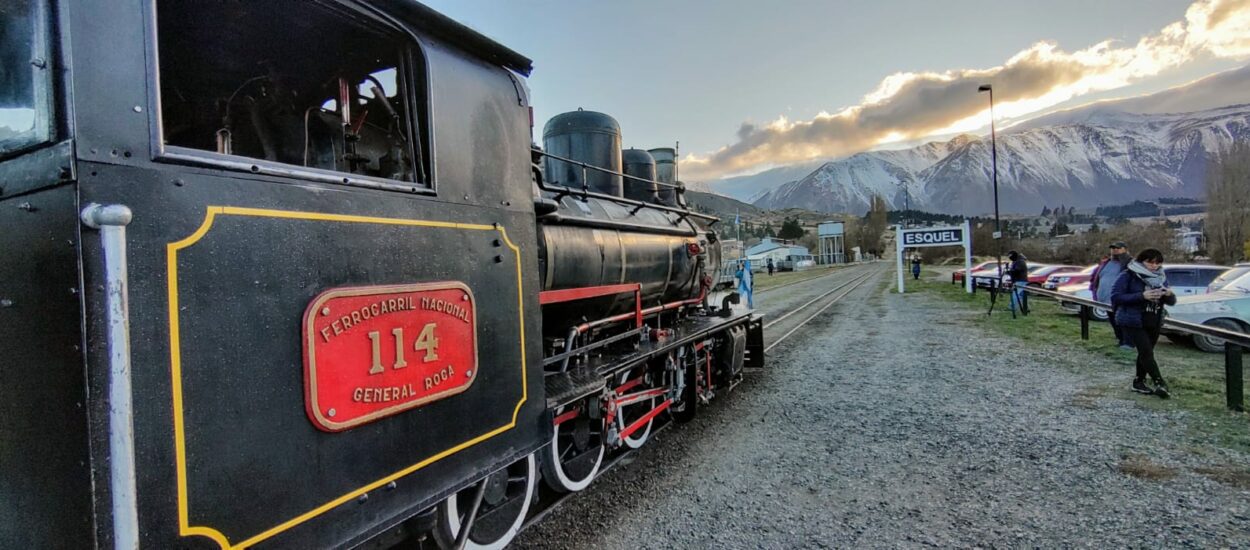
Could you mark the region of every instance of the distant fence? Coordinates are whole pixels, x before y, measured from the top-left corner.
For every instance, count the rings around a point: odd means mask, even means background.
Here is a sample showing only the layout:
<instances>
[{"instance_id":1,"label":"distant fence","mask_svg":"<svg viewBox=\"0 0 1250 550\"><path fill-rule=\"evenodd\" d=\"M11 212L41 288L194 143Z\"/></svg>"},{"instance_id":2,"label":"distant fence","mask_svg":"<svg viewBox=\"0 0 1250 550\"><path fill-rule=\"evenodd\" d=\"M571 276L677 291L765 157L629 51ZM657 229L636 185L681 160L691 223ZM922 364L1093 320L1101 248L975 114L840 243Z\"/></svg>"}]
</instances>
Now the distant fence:
<instances>
[{"instance_id":1,"label":"distant fence","mask_svg":"<svg viewBox=\"0 0 1250 550\"><path fill-rule=\"evenodd\" d=\"M1244 401L1243 352L1250 349L1250 335L1211 326L1164 318L1163 328L1193 336L1205 336L1225 341L1224 349L1226 392L1227 407L1232 410L1245 411ZM1110 312L1114 309L1112 305L1067 294L1034 287L1025 287L1026 292L1078 305L1082 340L1089 340L1089 325L1092 311L1096 309Z\"/></svg>"}]
</instances>

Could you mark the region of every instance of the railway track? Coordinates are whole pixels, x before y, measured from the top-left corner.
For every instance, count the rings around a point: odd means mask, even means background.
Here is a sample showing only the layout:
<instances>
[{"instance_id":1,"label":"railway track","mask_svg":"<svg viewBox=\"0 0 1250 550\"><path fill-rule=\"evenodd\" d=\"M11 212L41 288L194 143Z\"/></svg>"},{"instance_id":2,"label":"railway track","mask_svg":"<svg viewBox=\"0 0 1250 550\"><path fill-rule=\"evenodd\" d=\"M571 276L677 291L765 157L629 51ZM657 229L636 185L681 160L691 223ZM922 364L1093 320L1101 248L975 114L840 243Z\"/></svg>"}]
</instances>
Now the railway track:
<instances>
[{"instance_id":1,"label":"railway track","mask_svg":"<svg viewBox=\"0 0 1250 550\"><path fill-rule=\"evenodd\" d=\"M815 310L766 346L766 353L794 334L804 326L863 284L882 272L881 268L871 268L865 272L854 274L851 279L822 293L765 324L765 330L778 325L797 314L807 311ZM540 522L569 499L582 493L578 492L559 494L540 485L541 490L537 492L538 501L534 505L539 509L522 524L521 532ZM597 479L622 464L627 464L636 450L627 449L607 458L596 475ZM846 273L840 270L829 274L768 289L772 290L800 283L808 283L823 280L832 275ZM666 419L658 422L650 437L654 437L671 426L671 421Z\"/></svg>"}]
</instances>

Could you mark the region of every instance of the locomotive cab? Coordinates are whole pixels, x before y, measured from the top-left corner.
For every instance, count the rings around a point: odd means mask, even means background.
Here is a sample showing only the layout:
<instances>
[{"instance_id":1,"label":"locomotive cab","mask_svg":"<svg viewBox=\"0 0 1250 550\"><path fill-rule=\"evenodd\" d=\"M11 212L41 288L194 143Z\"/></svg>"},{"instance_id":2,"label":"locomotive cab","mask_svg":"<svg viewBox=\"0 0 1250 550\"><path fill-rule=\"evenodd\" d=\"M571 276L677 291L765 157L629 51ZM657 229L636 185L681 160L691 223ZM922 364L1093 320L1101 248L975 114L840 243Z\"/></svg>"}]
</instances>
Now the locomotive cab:
<instances>
[{"instance_id":1,"label":"locomotive cab","mask_svg":"<svg viewBox=\"0 0 1250 550\"><path fill-rule=\"evenodd\" d=\"M419 4L408 2L300 1L195 2L176 0L107 2L35 0L4 5L5 46L0 52L0 243L8 259L0 268L0 404L0 539L5 547L344 547L396 532L422 537L410 519L426 511L441 539L455 543L478 486L503 476L480 504L469 545L516 534L539 475L533 453L546 442L534 214L529 185L529 104L522 81L531 61Z\"/></svg>"},{"instance_id":2,"label":"locomotive cab","mask_svg":"<svg viewBox=\"0 0 1250 550\"><path fill-rule=\"evenodd\" d=\"M644 444L654 423L691 417L695 407L736 384L744 364L763 365L759 317L742 311L722 316L706 298L720 262L718 244L706 226L716 220L684 206L673 153L652 180L579 159L579 148L536 154L531 148L527 58L415 2L383 0L117 0L30 0L0 5L0 245L0 519L0 546L20 548L286 548L380 546L403 540L421 547L498 547L512 540L531 511L540 477L556 491L581 490L593 480L604 455ZM577 164L577 179L534 177L534 155ZM585 170L638 185L591 188ZM605 155L620 159L619 139Z\"/></svg>"}]
</instances>

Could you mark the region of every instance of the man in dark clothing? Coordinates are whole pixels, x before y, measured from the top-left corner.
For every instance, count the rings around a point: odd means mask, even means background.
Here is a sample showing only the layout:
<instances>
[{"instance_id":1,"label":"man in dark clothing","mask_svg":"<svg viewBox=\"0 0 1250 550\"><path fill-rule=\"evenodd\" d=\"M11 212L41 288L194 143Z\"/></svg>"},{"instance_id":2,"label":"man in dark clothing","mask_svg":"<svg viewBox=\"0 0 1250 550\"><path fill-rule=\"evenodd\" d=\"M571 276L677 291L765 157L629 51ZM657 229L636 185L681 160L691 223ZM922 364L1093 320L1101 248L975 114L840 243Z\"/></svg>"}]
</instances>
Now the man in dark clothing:
<instances>
[{"instance_id":1,"label":"man in dark clothing","mask_svg":"<svg viewBox=\"0 0 1250 550\"><path fill-rule=\"evenodd\" d=\"M1126 244L1121 241L1116 241L1110 244L1110 256L1107 261L1101 263L1092 274L1090 281L1090 288L1093 299L1102 303L1111 303L1112 288L1119 277L1126 269L1132 259ZM1112 327L1120 349L1131 350L1133 346L1130 340L1124 333L1123 329L1116 322L1114 309L1108 312L1108 320Z\"/></svg>"},{"instance_id":2,"label":"man in dark clothing","mask_svg":"<svg viewBox=\"0 0 1250 550\"><path fill-rule=\"evenodd\" d=\"M921 272L921 260L920 256L916 255L911 258L911 269L914 279L914 280L918 280Z\"/></svg>"},{"instance_id":3,"label":"man in dark clothing","mask_svg":"<svg viewBox=\"0 0 1250 550\"><path fill-rule=\"evenodd\" d=\"M1168 285L1162 267L1164 258L1158 250L1146 249L1137 256L1115 282L1111 294L1111 301L1117 309L1116 319L1127 337L1137 350L1136 375L1132 385L1133 390L1140 393L1153 394L1166 398L1170 396L1169 390L1161 375L1153 351L1159 337L1162 321L1165 315L1164 306L1176 304L1176 295ZM1146 376L1150 377L1155 386L1151 389L1146 383Z\"/></svg>"},{"instance_id":4,"label":"man in dark clothing","mask_svg":"<svg viewBox=\"0 0 1250 550\"><path fill-rule=\"evenodd\" d=\"M1027 287L1028 281L1028 273L1027 258L1023 255L1013 250L1008 252L1008 258L1010 262L1007 274L1011 279L1012 283L1011 292L1011 306L1014 311L1018 304L1020 312L1026 316L1029 312L1027 301L1027 294L1023 289Z\"/></svg>"},{"instance_id":5,"label":"man in dark clothing","mask_svg":"<svg viewBox=\"0 0 1250 550\"><path fill-rule=\"evenodd\" d=\"M768 258L766 263L766 267L768 275L773 275L775 267L772 259Z\"/></svg>"}]
</instances>

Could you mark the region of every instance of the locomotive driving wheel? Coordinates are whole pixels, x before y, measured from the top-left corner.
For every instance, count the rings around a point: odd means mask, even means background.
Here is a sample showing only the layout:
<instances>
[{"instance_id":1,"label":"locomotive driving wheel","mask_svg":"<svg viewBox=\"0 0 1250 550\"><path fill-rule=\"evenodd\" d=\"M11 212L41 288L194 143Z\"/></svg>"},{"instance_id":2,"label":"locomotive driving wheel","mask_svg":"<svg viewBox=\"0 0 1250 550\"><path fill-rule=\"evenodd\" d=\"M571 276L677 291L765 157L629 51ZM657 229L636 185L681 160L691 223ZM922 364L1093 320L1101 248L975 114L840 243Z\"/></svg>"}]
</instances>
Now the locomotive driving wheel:
<instances>
[{"instance_id":1,"label":"locomotive driving wheel","mask_svg":"<svg viewBox=\"0 0 1250 550\"><path fill-rule=\"evenodd\" d=\"M657 406L660 396L656 395L630 404L621 406L616 415L616 427L617 433L622 433L648 415ZM615 391L618 398L651 389L647 365L643 364L636 367L627 369L619 374ZM654 422L653 414L645 423L630 433L621 438L622 444L631 449L637 449L644 445L648 439Z\"/></svg>"},{"instance_id":2,"label":"locomotive driving wheel","mask_svg":"<svg viewBox=\"0 0 1250 550\"><path fill-rule=\"evenodd\" d=\"M463 548L480 549L502 549L514 538L521 528L533 498L537 474L535 455L531 454L489 475L477 483L455 493L438 505L434 535L439 547L446 549L455 548L462 527L466 522L480 491L481 498Z\"/></svg>"},{"instance_id":3,"label":"locomotive driving wheel","mask_svg":"<svg viewBox=\"0 0 1250 550\"><path fill-rule=\"evenodd\" d=\"M552 489L563 493L579 491L590 485L599 470L605 453L604 418L602 414L592 415L590 407L600 407L598 396L591 396L575 403L559 407L555 410L553 436L549 445L543 449L540 464L544 480Z\"/></svg>"}]
</instances>

